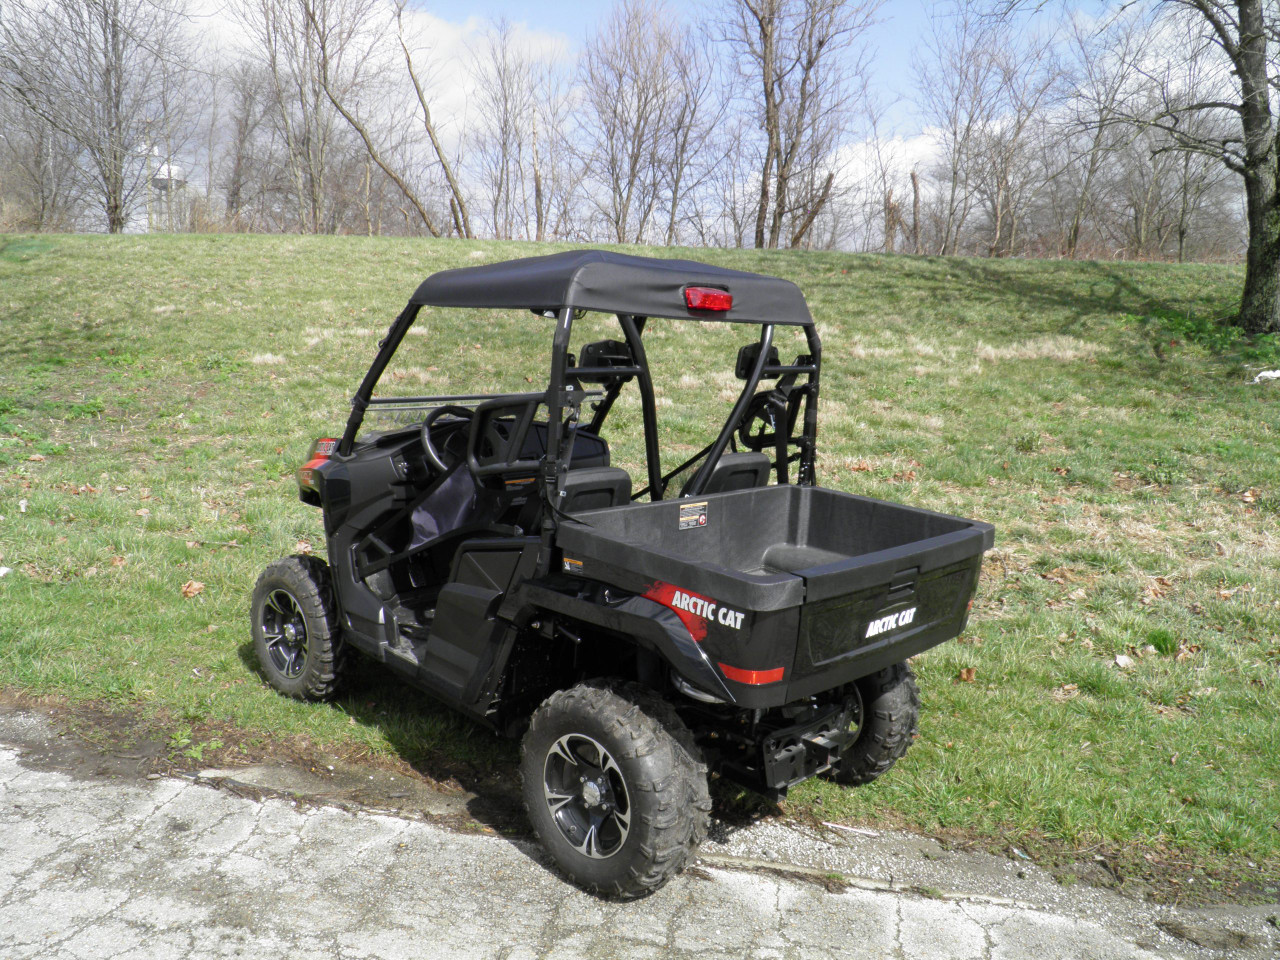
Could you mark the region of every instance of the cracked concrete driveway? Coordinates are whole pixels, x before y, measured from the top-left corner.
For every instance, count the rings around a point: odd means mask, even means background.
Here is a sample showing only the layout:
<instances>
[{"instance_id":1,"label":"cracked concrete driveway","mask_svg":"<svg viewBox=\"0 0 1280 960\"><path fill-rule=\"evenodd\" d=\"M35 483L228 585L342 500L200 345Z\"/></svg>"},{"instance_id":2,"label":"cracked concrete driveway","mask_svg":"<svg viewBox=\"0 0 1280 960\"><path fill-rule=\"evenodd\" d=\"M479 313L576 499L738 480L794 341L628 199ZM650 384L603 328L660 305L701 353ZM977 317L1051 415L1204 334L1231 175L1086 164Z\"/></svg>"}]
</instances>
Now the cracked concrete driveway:
<instances>
[{"instance_id":1,"label":"cracked concrete driveway","mask_svg":"<svg viewBox=\"0 0 1280 960\"><path fill-rule=\"evenodd\" d=\"M288 957L359 958L685 957L1008 958L1113 958L1274 956L1280 940L1270 939L1264 917L1245 912L1212 929L1238 935L1220 950L1207 951L1162 930L1160 917L1200 928L1206 917L1117 901L1040 896L1040 903L1016 902L989 892L968 894L868 878L832 891L817 883L832 864L873 864L874 851L828 839L818 845L782 823L710 843L700 864L649 899L629 904L605 903L574 890L550 871L533 843L437 826L429 822L272 797L253 799L214 788L201 779L88 776L29 761L12 734L17 724L37 728L45 719L27 716L0 721L0 958ZM782 857L808 843L808 862L793 866Z\"/></svg>"}]
</instances>

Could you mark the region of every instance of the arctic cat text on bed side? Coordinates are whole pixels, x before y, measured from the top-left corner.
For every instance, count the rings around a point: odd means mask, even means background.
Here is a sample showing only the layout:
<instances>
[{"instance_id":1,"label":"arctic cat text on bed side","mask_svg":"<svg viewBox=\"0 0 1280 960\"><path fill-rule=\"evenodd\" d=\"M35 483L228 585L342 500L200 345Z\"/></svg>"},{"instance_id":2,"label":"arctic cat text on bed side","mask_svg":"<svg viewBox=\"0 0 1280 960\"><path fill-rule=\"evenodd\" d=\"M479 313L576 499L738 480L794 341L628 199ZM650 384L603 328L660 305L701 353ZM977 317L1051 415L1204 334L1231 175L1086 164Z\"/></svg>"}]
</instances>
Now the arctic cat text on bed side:
<instances>
[{"instance_id":1,"label":"arctic cat text on bed side","mask_svg":"<svg viewBox=\"0 0 1280 960\"><path fill-rule=\"evenodd\" d=\"M906 750L914 732L919 700L907 658L961 633L993 529L986 524L817 487L815 473L821 344L804 298L792 282L692 262L578 251L437 273L423 282L389 331L358 390L342 437L316 441L298 476L303 501L322 507L330 562L297 556L269 565L254 590L251 625L262 668L273 686L293 696L317 700L332 695L350 649L383 662L414 684L495 730L523 738L521 770L529 819L552 857L577 884L603 894L630 898L655 890L681 868L705 834L710 771L774 797L814 774L857 785L882 775ZM553 328L546 389L500 396L373 397L374 388L423 306L532 310L528 322ZM647 326L672 320L742 323L751 336L738 350L735 372L744 385L719 431L698 454L664 474L659 450L655 396L642 336ZM607 422L614 401L630 383L638 393L644 429L645 483L610 463ZM570 348L573 324L587 310L616 315L620 337ZM420 418L412 427L362 435L365 413L375 406ZM808 351L784 364L773 342L776 327L801 327Z\"/></svg>"}]
</instances>

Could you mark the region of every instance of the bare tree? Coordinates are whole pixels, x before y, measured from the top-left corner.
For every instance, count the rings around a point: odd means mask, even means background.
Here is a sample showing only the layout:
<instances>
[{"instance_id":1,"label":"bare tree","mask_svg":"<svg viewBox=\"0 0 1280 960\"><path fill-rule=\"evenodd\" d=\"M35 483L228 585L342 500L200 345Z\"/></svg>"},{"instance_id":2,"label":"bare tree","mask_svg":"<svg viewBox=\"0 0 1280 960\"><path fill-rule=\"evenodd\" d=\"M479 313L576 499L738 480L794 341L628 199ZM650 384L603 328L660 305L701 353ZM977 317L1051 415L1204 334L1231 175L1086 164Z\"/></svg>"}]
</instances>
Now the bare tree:
<instances>
[{"instance_id":1,"label":"bare tree","mask_svg":"<svg viewBox=\"0 0 1280 960\"><path fill-rule=\"evenodd\" d=\"M692 31L686 31L672 38L671 67L675 73L675 82L663 120L665 148L664 155L659 157L667 216L665 242L669 245L676 243L679 228L687 219L686 206L724 161L731 147L722 126L729 109L729 97L720 96L713 46L706 38Z\"/></svg>"},{"instance_id":2,"label":"bare tree","mask_svg":"<svg viewBox=\"0 0 1280 960\"><path fill-rule=\"evenodd\" d=\"M0 89L82 150L109 232L121 232L127 225L130 213L145 185L145 157L150 153L158 123L168 123L163 110L173 107L174 78L185 69L180 0L19 0L8 5L0 22Z\"/></svg>"},{"instance_id":3,"label":"bare tree","mask_svg":"<svg viewBox=\"0 0 1280 960\"><path fill-rule=\"evenodd\" d=\"M296 229L302 232L321 232L326 221L325 192L329 144L332 138L336 118L320 83L319 56L314 31L310 28L303 0L237 0L236 12L242 24L253 40L269 81L274 118L284 142L286 167L293 187L293 201L296 211Z\"/></svg>"},{"instance_id":4,"label":"bare tree","mask_svg":"<svg viewBox=\"0 0 1280 960\"><path fill-rule=\"evenodd\" d=\"M371 121L361 116L361 99L381 100L376 94L384 89L380 83L372 96L367 88L374 84L375 76L384 65L377 54L385 35L379 29L377 0L351 0L348 8L336 10L331 7L332 0L300 0L308 29L314 34L319 82L331 105L358 136L371 160L392 181L415 210L426 228L435 237L441 232L415 189L388 159L380 137L373 130ZM366 231L371 229L368 204L371 175L366 168L364 178ZM396 23L399 28L402 8L396 7Z\"/></svg>"},{"instance_id":5,"label":"bare tree","mask_svg":"<svg viewBox=\"0 0 1280 960\"><path fill-rule=\"evenodd\" d=\"M74 162L80 150L73 140L20 102L0 97L0 200L7 208L0 227L33 231L74 230L82 204L83 180Z\"/></svg>"},{"instance_id":6,"label":"bare tree","mask_svg":"<svg viewBox=\"0 0 1280 960\"><path fill-rule=\"evenodd\" d=\"M621 0L598 32L583 49L580 66L588 179L594 184L593 200L612 238L615 242L643 241L658 202L661 183L660 164L667 148L664 118L675 96L671 64L674 41L671 14L653 0Z\"/></svg>"},{"instance_id":7,"label":"bare tree","mask_svg":"<svg viewBox=\"0 0 1280 960\"><path fill-rule=\"evenodd\" d=\"M989 36L989 48L978 55L990 57L995 69L996 85L993 121L977 131L974 186L987 215L986 253L992 257L1015 253L1019 224L1031 195L1040 182L1035 143L1046 135L1044 108L1060 74L1052 55L1057 40L1052 34L1024 36L1022 43L1015 46L1014 39L1006 29L994 29Z\"/></svg>"},{"instance_id":8,"label":"bare tree","mask_svg":"<svg viewBox=\"0 0 1280 960\"><path fill-rule=\"evenodd\" d=\"M1148 76L1160 76L1173 82L1161 84L1163 106L1153 115L1130 115L1128 119L1162 132L1177 149L1210 156L1241 178L1244 188L1248 237L1245 280L1237 322L1248 334L1280 332L1280 130L1274 115L1271 92L1280 82L1280 62L1274 45L1280 42L1280 7L1267 0L1149 0L1148 7L1165 9L1184 30L1179 47L1163 62L1208 54L1214 60L1204 96L1190 96L1179 71L1146 70ZM1034 4L1020 0L1009 0L998 6L1009 16ZM1208 123L1193 125L1187 121L1198 114L1208 116Z\"/></svg>"},{"instance_id":9,"label":"bare tree","mask_svg":"<svg viewBox=\"0 0 1280 960\"><path fill-rule=\"evenodd\" d=\"M778 247L789 219L798 225L789 240L797 246L829 197L834 177L809 178L811 187L803 204L792 195L792 178L798 175L806 157L812 163L822 149L831 150L839 146L853 98L850 80L862 73L860 44L881 3L877 0L727 0L725 38L733 50L738 66L754 93L754 108L765 143L761 158L754 237L756 247Z\"/></svg>"},{"instance_id":10,"label":"bare tree","mask_svg":"<svg viewBox=\"0 0 1280 960\"><path fill-rule=\"evenodd\" d=\"M450 208L455 228L459 236L470 238L473 234L465 195L455 175L452 163L439 137L425 89L423 78L415 64L411 43L404 24L404 14L408 0L391 0L394 4L398 43L402 52L408 76L412 83L417 103L420 110L424 130L429 139L436 158L450 191Z\"/></svg>"},{"instance_id":11,"label":"bare tree","mask_svg":"<svg viewBox=\"0 0 1280 960\"><path fill-rule=\"evenodd\" d=\"M1070 62L1066 69L1063 106L1069 111L1068 136L1071 143L1061 174L1077 181L1069 225L1066 232L1064 253L1070 259L1076 258L1085 221L1092 205L1099 175L1108 156L1121 146L1127 133L1115 123L1124 115L1125 105L1134 85L1135 67L1149 26L1145 18L1126 11L1099 30L1082 18L1072 18L1067 40Z\"/></svg>"},{"instance_id":12,"label":"bare tree","mask_svg":"<svg viewBox=\"0 0 1280 960\"><path fill-rule=\"evenodd\" d=\"M974 3L959 0L946 8L935 8L930 15L930 33L915 65L921 110L929 125L938 131L939 151L938 175L944 181L936 227L935 251L943 255L956 253L976 198L973 180L975 158L987 133L998 117L999 69L995 56L994 21L987 19Z\"/></svg>"},{"instance_id":13,"label":"bare tree","mask_svg":"<svg viewBox=\"0 0 1280 960\"><path fill-rule=\"evenodd\" d=\"M477 163L486 193L492 233L500 239L536 236L545 229L545 210L537 145L539 121L534 83L540 65L530 51L521 48L513 26L503 18L492 26L474 60L478 136Z\"/></svg>"}]
</instances>

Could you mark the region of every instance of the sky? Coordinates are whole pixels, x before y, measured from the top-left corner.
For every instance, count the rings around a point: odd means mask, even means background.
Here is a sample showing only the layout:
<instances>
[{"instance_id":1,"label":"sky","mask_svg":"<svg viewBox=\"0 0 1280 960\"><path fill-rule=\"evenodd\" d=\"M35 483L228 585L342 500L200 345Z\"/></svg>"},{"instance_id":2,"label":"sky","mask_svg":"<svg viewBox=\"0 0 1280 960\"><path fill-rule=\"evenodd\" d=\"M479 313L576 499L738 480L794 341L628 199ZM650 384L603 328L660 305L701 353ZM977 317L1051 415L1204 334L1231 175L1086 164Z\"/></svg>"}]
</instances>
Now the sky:
<instances>
[{"instance_id":1,"label":"sky","mask_svg":"<svg viewBox=\"0 0 1280 960\"><path fill-rule=\"evenodd\" d=\"M867 38L875 53L871 60L873 87L889 109L886 119L890 128L901 134L917 133L920 125L907 103L890 106L891 101L909 94L912 83L912 57L921 45L921 37L927 29L927 10L934 4L927 0L887 0ZM413 5L442 19L461 25L473 17L480 22L505 17L514 24L525 23L531 30L562 35L575 53L585 37L613 5L607 0L417 0ZM682 4L672 2L674 9L690 9L690 23L696 23L697 3L688 8Z\"/></svg>"}]
</instances>

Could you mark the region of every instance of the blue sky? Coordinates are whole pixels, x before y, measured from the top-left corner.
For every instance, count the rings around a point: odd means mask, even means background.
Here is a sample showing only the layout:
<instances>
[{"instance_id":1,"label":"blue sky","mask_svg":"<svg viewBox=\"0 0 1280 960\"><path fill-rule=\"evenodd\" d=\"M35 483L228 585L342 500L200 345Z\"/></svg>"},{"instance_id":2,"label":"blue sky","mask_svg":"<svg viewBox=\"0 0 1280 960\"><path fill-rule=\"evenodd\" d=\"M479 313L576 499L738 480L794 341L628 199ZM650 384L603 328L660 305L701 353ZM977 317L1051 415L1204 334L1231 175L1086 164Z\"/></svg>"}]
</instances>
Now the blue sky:
<instances>
[{"instance_id":1,"label":"blue sky","mask_svg":"<svg viewBox=\"0 0 1280 960\"><path fill-rule=\"evenodd\" d=\"M597 21L607 14L612 4L605 0L454 0L420 0L415 5L441 18L460 23L470 18L495 19L504 16L514 23L524 23L533 29L556 32L565 35L576 50ZM912 57L927 26L927 12L931 0L888 0L881 9L878 23L872 28L869 39L876 53L872 61L874 89L881 100L887 103L910 92L912 81ZM918 125L907 107L901 105L889 112L890 126L903 133L914 133ZM670 1L674 10L691 9L691 22L698 7Z\"/></svg>"}]
</instances>

